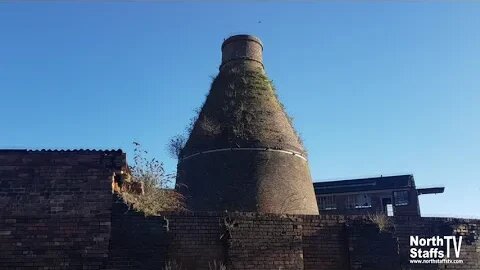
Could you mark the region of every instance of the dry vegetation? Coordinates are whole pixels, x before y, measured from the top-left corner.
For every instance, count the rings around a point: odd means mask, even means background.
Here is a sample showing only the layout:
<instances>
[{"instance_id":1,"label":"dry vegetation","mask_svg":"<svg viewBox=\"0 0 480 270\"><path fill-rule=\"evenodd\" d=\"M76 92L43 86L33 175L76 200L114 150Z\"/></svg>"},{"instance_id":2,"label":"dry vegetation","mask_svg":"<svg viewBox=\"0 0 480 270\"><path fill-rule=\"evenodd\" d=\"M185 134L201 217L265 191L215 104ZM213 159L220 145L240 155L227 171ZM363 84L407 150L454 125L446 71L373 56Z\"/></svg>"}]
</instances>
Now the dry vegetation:
<instances>
[{"instance_id":1,"label":"dry vegetation","mask_svg":"<svg viewBox=\"0 0 480 270\"><path fill-rule=\"evenodd\" d=\"M169 261L165 263L164 267L162 267L162 270L180 270L184 269L181 264L175 261Z\"/></svg>"},{"instance_id":2,"label":"dry vegetation","mask_svg":"<svg viewBox=\"0 0 480 270\"><path fill-rule=\"evenodd\" d=\"M181 263L174 261L169 261L165 263L164 267L162 267L162 270L184 270L187 268L183 268ZM227 267L222 262L216 261L215 260L213 261L208 263L208 269L211 270L227 270Z\"/></svg>"},{"instance_id":3,"label":"dry vegetation","mask_svg":"<svg viewBox=\"0 0 480 270\"><path fill-rule=\"evenodd\" d=\"M186 137L183 135L176 135L170 139L169 144L167 145L170 156L175 159L179 159L181 156L182 150L185 145L186 141Z\"/></svg>"},{"instance_id":4,"label":"dry vegetation","mask_svg":"<svg viewBox=\"0 0 480 270\"><path fill-rule=\"evenodd\" d=\"M380 232L388 231L387 230L390 226L391 228L391 222L388 216L387 216L383 213L377 213L373 214L368 214L368 218L372 223L376 224Z\"/></svg>"},{"instance_id":5,"label":"dry vegetation","mask_svg":"<svg viewBox=\"0 0 480 270\"><path fill-rule=\"evenodd\" d=\"M214 260L213 262L209 262L209 270L227 270L226 266L221 262L218 262Z\"/></svg>"},{"instance_id":6,"label":"dry vegetation","mask_svg":"<svg viewBox=\"0 0 480 270\"><path fill-rule=\"evenodd\" d=\"M144 194L136 192L122 191L118 189L116 191L128 206L136 211L141 212L146 216L153 215L158 215L162 212L182 211L186 210L184 203L183 196L171 188L173 182L174 176L165 172L163 164L155 159L148 160L145 156L147 151L142 150L138 143L134 143L136 146L134 152L134 165L129 167L130 172L124 181L143 183Z\"/></svg>"},{"instance_id":7,"label":"dry vegetation","mask_svg":"<svg viewBox=\"0 0 480 270\"><path fill-rule=\"evenodd\" d=\"M295 130L290 128L293 124L293 118L289 117L283 105L279 100L273 83L262 70L255 70L235 67L227 70L223 70L214 78L205 102L187 129L186 137L191 137L186 144L184 155L202 149L236 145L240 147L254 147L287 148L301 152L305 152L302 146L302 140Z\"/></svg>"}]
</instances>

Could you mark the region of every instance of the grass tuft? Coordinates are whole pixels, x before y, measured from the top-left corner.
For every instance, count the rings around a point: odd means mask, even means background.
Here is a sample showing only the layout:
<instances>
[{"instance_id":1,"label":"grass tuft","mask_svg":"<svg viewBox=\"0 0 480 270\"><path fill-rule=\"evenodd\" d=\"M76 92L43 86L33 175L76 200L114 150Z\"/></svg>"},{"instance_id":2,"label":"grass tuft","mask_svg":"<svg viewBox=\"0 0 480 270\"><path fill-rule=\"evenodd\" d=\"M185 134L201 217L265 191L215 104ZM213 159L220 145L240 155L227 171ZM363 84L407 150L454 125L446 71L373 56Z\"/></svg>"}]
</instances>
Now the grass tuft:
<instances>
[{"instance_id":1,"label":"grass tuft","mask_svg":"<svg viewBox=\"0 0 480 270\"><path fill-rule=\"evenodd\" d=\"M127 190L123 190L117 186L113 189L131 209L142 213L146 216L158 215L162 212L177 212L186 210L183 196L171 188L172 183L175 176L170 174L165 174L164 165L155 159L150 160L145 157L146 151L142 150L139 144L135 142L134 159L134 165L129 167L129 174L124 176L124 181L131 182L137 182L142 184L144 193Z\"/></svg>"}]
</instances>

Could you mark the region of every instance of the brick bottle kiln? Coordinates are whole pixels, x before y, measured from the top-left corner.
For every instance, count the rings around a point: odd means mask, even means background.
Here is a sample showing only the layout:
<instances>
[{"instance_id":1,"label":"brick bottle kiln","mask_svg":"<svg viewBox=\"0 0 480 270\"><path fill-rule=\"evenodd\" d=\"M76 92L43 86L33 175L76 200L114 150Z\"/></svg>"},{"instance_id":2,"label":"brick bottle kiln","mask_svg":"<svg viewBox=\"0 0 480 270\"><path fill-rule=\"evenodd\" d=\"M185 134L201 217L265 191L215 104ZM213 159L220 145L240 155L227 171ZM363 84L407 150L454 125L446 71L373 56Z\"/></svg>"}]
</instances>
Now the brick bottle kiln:
<instances>
[{"instance_id":1,"label":"brick bottle kiln","mask_svg":"<svg viewBox=\"0 0 480 270\"><path fill-rule=\"evenodd\" d=\"M214 80L210 91L194 125L185 147L182 149L178 164L177 188L186 196L188 207L194 211L235 211L296 214L319 214L305 151L265 72L262 58L263 44L258 38L248 35L237 35L226 39L222 46L222 61L219 74Z\"/></svg>"}]
</instances>

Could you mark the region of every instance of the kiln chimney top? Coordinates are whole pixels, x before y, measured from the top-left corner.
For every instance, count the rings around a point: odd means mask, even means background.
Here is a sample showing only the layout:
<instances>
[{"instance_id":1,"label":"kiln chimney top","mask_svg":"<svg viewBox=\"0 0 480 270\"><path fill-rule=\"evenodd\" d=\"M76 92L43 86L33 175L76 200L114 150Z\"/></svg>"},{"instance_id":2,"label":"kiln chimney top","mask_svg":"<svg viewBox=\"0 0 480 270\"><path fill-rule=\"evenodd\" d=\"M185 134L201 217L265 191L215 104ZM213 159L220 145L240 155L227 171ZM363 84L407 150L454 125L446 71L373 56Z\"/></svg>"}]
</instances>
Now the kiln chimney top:
<instances>
[{"instance_id":1,"label":"kiln chimney top","mask_svg":"<svg viewBox=\"0 0 480 270\"><path fill-rule=\"evenodd\" d=\"M264 68L263 63L263 59L262 55L263 49L263 45L260 39L254 36L250 35L236 35L228 38L224 41L221 48L222 50L222 63L220 67L220 71L226 67L231 67L235 65L239 65L243 66L247 68Z\"/></svg>"}]
</instances>

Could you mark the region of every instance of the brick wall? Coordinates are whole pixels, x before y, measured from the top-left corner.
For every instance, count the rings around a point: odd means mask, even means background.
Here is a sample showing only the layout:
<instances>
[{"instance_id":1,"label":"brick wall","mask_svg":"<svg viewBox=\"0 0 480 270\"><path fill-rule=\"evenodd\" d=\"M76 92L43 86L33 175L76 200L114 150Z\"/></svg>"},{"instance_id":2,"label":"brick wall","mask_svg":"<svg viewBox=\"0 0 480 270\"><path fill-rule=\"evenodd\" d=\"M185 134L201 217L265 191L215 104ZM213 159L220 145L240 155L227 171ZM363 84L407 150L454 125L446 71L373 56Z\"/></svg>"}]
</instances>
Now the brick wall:
<instances>
[{"instance_id":1,"label":"brick wall","mask_svg":"<svg viewBox=\"0 0 480 270\"><path fill-rule=\"evenodd\" d=\"M105 269L156 269L160 270L167 260L167 253L168 245L171 241L169 234L167 234L167 221L162 217L145 217L143 214L129 210L116 195L113 195L112 224L110 243L108 249L108 263Z\"/></svg>"},{"instance_id":2,"label":"brick wall","mask_svg":"<svg viewBox=\"0 0 480 270\"><path fill-rule=\"evenodd\" d=\"M106 268L111 270L142 269L160 270L166 265L180 265L185 269L209 269L209 263L216 262L220 263L225 261L225 241L221 237L225 232L223 225L223 215L219 213L199 213L167 214L163 216L146 217L141 214L128 209L116 195L113 196L114 204L112 214L112 231L108 257L109 261Z\"/></svg>"},{"instance_id":3,"label":"brick wall","mask_svg":"<svg viewBox=\"0 0 480 270\"><path fill-rule=\"evenodd\" d=\"M307 270L340 270L349 269L348 245L345 227L345 217L336 215L324 215L320 216L302 216L302 240L304 264L304 268Z\"/></svg>"},{"instance_id":4,"label":"brick wall","mask_svg":"<svg viewBox=\"0 0 480 270\"><path fill-rule=\"evenodd\" d=\"M209 213L203 212L184 214L167 214L163 217L146 217L124 210L118 212L119 218L114 218L112 224L113 228L109 259L117 268L110 269L157 269L166 262L178 262L186 269L209 269L208 265L214 262L223 262L230 269L276 269L356 270L451 269L479 270L480 245L478 239L479 220L471 220L436 218L415 218L397 217L384 230L380 230L377 224L363 216L351 217L338 216L272 215L253 213ZM409 264L409 235L431 236L436 235L463 235L462 258L465 263L457 265L423 265ZM116 237L121 237L122 241L118 241ZM119 254L118 249L124 249Z\"/></svg>"},{"instance_id":5,"label":"brick wall","mask_svg":"<svg viewBox=\"0 0 480 270\"><path fill-rule=\"evenodd\" d=\"M385 228L380 229L378 225L369 221L367 217L358 217L349 220L346 228L346 232L348 241L350 269L353 270L365 270L370 269L372 270L379 269L400 270L398 245L397 240L393 232L394 228L390 225Z\"/></svg>"},{"instance_id":6,"label":"brick wall","mask_svg":"<svg viewBox=\"0 0 480 270\"><path fill-rule=\"evenodd\" d=\"M0 269L100 269L107 259L111 225L111 188L113 173L125 163L124 153L113 151L45 151L1 150L0 158Z\"/></svg>"},{"instance_id":7,"label":"brick wall","mask_svg":"<svg viewBox=\"0 0 480 270\"><path fill-rule=\"evenodd\" d=\"M209 263L218 262L223 262L225 259L225 244L223 236L225 232L222 223L223 217L217 213L191 213L183 215L172 215L164 217L168 220L168 232L171 238L168 249L167 258L171 262L179 262L187 269L196 269L209 270Z\"/></svg>"},{"instance_id":8,"label":"brick wall","mask_svg":"<svg viewBox=\"0 0 480 270\"><path fill-rule=\"evenodd\" d=\"M111 192L112 178L125 164L125 156L122 152L100 151L32 151L0 151L0 269L161 269L167 263L179 263L186 269L209 269L209 263L225 263L231 270L250 269L364 270L452 269L480 270L479 220L408 217L396 217L391 225L383 232L366 217L330 215L272 215L253 213L210 213L202 212L179 214L167 214L157 217L145 217L141 214L131 211ZM454 265L418 265L409 263L409 235L417 235L425 237L449 235L463 236L461 256L465 263Z\"/></svg>"},{"instance_id":9,"label":"brick wall","mask_svg":"<svg viewBox=\"0 0 480 270\"><path fill-rule=\"evenodd\" d=\"M226 250L229 269L269 269L273 270L282 269L303 269L302 234L302 227L301 219L294 217L282 217L277 215L243 214L229 214L224 217L224 227L226 231L226 236L227 246Z\"/></svg>"},{"instance_id":10,"label":"brick wall","mask_svg":"<svg viewBox=\"0 0 480 270\"><path fill-rule=\"evenodd\" d=\"M404 217L398 217L395 221L395 235L398 240L400 255L400 262L404 269L452 269L475 270L480 269L480 242L479 238L480 220L448 218L426 218ZM408 259L410 247L409 239L411 235L413 236L417 235L421 237L444 236L450 236L463 237L459 259L463 260L464 264L457 264L439 265L435 264L431 265L410 264ZM456 259L453 254L451 259Z\"/></svg>"}]
</instances>

